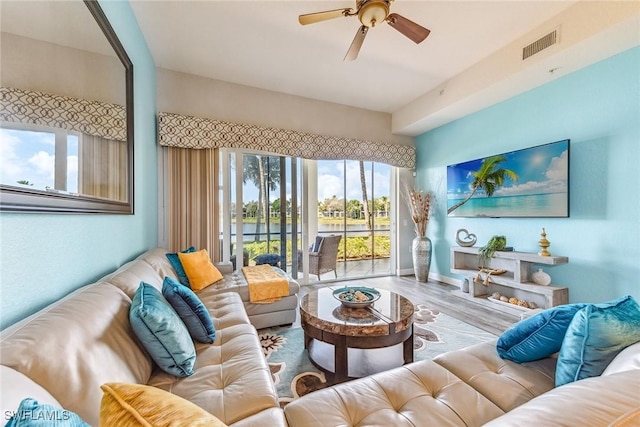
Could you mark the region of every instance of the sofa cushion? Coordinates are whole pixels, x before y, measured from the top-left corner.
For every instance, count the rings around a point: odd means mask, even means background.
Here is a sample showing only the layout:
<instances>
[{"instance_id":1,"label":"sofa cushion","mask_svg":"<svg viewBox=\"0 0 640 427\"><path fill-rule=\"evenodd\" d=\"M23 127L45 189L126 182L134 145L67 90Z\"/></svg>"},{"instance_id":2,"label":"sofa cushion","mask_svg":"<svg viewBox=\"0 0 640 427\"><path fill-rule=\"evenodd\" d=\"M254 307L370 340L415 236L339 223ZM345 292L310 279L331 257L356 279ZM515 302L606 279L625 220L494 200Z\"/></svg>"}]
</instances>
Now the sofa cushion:
<instances>
[{"instance_id":1,"label":"sofa cushion","mask_svg":"<svg viewBox=\"0 0 640 427\"><path fill-rule=\"evenodd\" d=\"M627 295L611 302L602 304L590 304L576 313L567 331L559 353L556 371L556 386L558 386L582 379L600 375L619 352L630 345L640 341L640 306L631 296Z\"/></svg>"},{"instance_id":2,"label":"sofa cushion","mask_svg":"<svg viewBox=\"0 0 640 427\"><path fill-rule=\"evenodd\" d=\"M254 427L258 426L279 427L289 427L286 421L283 410L279 407L274 407L272 408L266 409L255 414L242 419L232 424L231 427Z\"/></svg>"},{"instance_id":3,"label":"sofa cushion","mask_svg":"<svg viewBox=\"0 0 640 427\"><path fill-rule=\"evenodd\" d=\"M434 361L450 371L506 412L554 388L554 379L555 359L549 358L520 364L500 358L496 351L495 341L491 341L466 347L466 348L441 354L435 357Z\"/></svg>"},{"instance_id":4,"label":"sofa cushion","mask_svg":"<svg viewBox=\"0 0 640 427\"><path fill-rule=\"evenodd\" d=\"M629 370L640 370L640 341L622 350L609 364L602 374L603 375L608 375Z\"/></svg>"},{"instance_id":5,"label":"sofa cushion","mask_svg":"<svg viewBox=\"0 0 640 427\"><path fill-rule=\"evenodd\" d=\"M100 413L100 425L107 426L130 427L145 425L157 427L166 427L178 425L195 426L227 427L217 418L194 404L180 397L166 391L146 385L118 383L109 383L100 386L104 393L101 404Z\"/></svg>"},{"instance_id":6,"label":"sofa cushion","mask_svg":"<svg viewBox=\"0 0 640 427\"><path fill-rule=\"evenodd\" d=\"M61 407L60 403L48 392L41 386L23 374L7 366L0 365L0 414L4 414L6 419L7 414L11 414L17 411L20 404L24 397L31 397L41 403L45 403L59 407Z\"/></svg>"},{"instance_id":7,"label":"sofa cushion","mask_svg":"<svg viewBox=\"0 0 640 427\"><path fill-rule=\"evenodd\" d=\"M166 253L166 257L170 262L176 273L178 279L180 283L186 286L190 286L190 283L185 271L179 258L178 253ZM180 252L182 253L190 253L195 252L195 247L192 246Z\"/></svg>"},{"instance_id":8,"label":"sofa cushion","mask_svg":"<svg viewBox=\"0 0 640 427\"><path fill-rule=\"evenodd\" d=\"M205 303L208 309L216 313L213 318L216 329L216 341L212 344L196 344L197 356L193 375L186 378L178 378L163 372L158 372L149 380L148 384L171 392L186 399L211 413L227 424L232 424L265 410L278 407L278 398L273 383L271 373L259 343L256 330L250 323L238 294L233 292L218 294L209 294Z\"/></svg>"},{"instance_id":9,"label":"sofa cushion","mask_svg":"<svg viewBox=\"0 0 640 427\"><path fill-rule=\"evenodd\" d=\"M146 283L152 285L159 290L161 289L164 276L160 276L152 266L145 262L141 262L136 259L125 264L113 272L103 277L99 282L107 282L124 291L132 300L139 287L140 282L144 281Z\"/></svg>"},{"instance_id":10,"label":"sofa cushion","mask_svg":"<svg viewBox=\"0 0 640 427\"><path fill-rule=\"evenodd\" d=\"M339 426L479 426L503 414L499 408L447 370L430 360L424 360L314 392L292 401L285 406L285 415L290 426L312 427Z\"/></svg>"},{"instance_id":11,"label":"sofa cushion","mask_svg":"<svg viewBox=\"0 0 640 427\"><path fill-rule=\"evenodd\" d=\"M639 424L623 424L622 416L634 417L633 410L638 408L638 390L640 390L640 370L622 372L612 375L589 378L558 387L520 406L488 423L483 427L544 426L610 426L615 425L632 427ZM611 424L618 421L620 424Z\"/></svg>"},{"instance_id":12,"label":"sofa cushion","mask_svg":"<svg viewBox=\"0 0 640 427\"><path fill-rule=\"evenodd\" d=\"M17 411L9 420L5 427L91 427L76 414L72 412L51 404L41 403L32 398L24 398L20 404Z\"/></svg>"},{"instance_id":13,"label":"sofa cushion","mask_svg":"<svg viewBox=\"0 0 640 427\"><path fill-rule=\"evenodd\" d=\"M167 300L178 314L185 324L191 335L196 341L206 343L213 343L215 339L215 329L210 315L203 303L200 300L188 287L182 285L176 280L169 277L165 277L162 289L162 294Z\"/></svg>"},{"instance_id":14,"label":"sofa cushion","mask_svg":"<svg viewBox=\"0 0 640 427\"><path fill-rule=\"evenodd\" d=\"M60 406L77 414L90 425L98 425L100 401L102 397L100 385L107 382L147 383L151 375L153 362L139 344L131 328L128 315L131 301L123 291L108 284L102 283L84 287L22 321L0 332L0 351L2 363L36 382L53 396ZM3 388L5 379L3 371Z\"/></svg>"},{"instance_id":15,"label":"sofa cushion","mask_svg":"<svg viewBox=\"0 0 640 427\"><path fill-rule=\"evenodd\" d=\"M544 358L559 351L567 329L577 311L583 308L586 304L568 304L550 308L517 323L508 329L499 337L496 347L498 353L502 358L519 363L528 362Z\"/></svg>"},{"instance_id":16,"label":"sofa cushion","mask_svg":"<svg viewBox=\"0 0 640 427\"><path fill-rule=\"evenodd\" d=\"M212 293L222 293L232 291L238 293L242 300L261 312L268 311L277 311L281 309L277 307L277 302L270 304L249 304L249 292L247 283L243 272L223 275L223 279L213 285L208 287L196 293L202 300L203 296ZM291 278L288 274L278 267L272 266L272 269L278 274L288 280L288 292L289 296L293 296L299 293L300 287L297 281ZM298 308L296 303L293 308ZM247 310L251 309L247 305ZM268 309L273 306L272 310ZM249 313L250 317L253 314Z\"/></svg>"},{"instance_id":17,"label":"sofa cushion","mask_svg":"<svg viewBox=\"0 0 640 427\"><path fill-rule=\"evenodd\" d=\"M148 284L141 282L132 302L130 310L130 319L131 325L136 335L154 360L162 370L176 376L183 377L193 375L193 366L195 362L195 349L189 333L185 325L175 311L156 288Z\"/></svg>"},{"instance_id":18,"label":"sofa cushion","mask_svg":"<svg viewBox=\"0 0 640 427\"><path fill-rule=\"evenodd\" d=\"M161 278L168 276L179 280L179 279L173 266L166 256L168 252L166 248L154 248L145 252L136 258L136 261L141 261L147 264L153 268L158 276Z\"/></svg>"},{"instance_id":19,"label":"sofa cushion","mask_svg":"<svg viewBox=\"0 0 640 427\"><path fill-rule=\"evenodd\" d=\"M180 261L189 280L189 285L194 291L198 291L222 279L222 275L212 263L207 251L205 249L191 253L180 253L178 254Z\"/></svg>"}]
</instances>

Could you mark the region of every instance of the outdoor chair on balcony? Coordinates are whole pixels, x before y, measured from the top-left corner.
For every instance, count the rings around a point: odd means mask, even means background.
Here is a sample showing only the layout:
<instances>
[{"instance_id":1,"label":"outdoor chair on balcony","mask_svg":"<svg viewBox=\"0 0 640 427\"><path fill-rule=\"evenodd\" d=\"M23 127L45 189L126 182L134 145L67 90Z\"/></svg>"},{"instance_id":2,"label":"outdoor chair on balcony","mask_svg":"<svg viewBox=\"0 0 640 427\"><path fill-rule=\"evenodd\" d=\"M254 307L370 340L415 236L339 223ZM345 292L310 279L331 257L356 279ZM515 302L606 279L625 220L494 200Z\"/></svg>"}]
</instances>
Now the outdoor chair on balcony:
<instances>
[{"instance_id":1,"label":"outdoor chair on balcony","mask_svg":"<svg viewBox=\"0 0 640 427\"><path fill-rule=\"evenodd\" d=\"M333 235L320 238L316 238L316 242L309 253L309 274L315 274L320 281L320 275L332 271L334 272L336 279L337 277L336 265L337 263L337 257L339 246L342 236L340 235Z\"/></svg>"}]
</instances>

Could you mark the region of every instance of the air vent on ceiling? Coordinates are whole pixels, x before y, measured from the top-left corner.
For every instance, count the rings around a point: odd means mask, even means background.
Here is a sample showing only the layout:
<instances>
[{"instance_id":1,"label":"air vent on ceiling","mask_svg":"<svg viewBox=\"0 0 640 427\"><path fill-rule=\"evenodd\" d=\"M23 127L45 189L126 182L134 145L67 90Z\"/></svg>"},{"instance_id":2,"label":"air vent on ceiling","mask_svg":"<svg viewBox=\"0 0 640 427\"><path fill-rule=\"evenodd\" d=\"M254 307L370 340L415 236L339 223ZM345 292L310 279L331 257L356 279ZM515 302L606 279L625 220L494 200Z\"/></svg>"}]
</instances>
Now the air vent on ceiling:
<instances>
[{"instance_id":1,"label":"air vent on ceiling","mask_svg":"<svg viewBox=\"0 0 640 427\"><path fill-rule=\"evenodd\" d=\"M524 60L557 43L558 39L558 30L556 29L532 43L524 47L522 53L522 59Z\"/></svg>"}]
</instances>

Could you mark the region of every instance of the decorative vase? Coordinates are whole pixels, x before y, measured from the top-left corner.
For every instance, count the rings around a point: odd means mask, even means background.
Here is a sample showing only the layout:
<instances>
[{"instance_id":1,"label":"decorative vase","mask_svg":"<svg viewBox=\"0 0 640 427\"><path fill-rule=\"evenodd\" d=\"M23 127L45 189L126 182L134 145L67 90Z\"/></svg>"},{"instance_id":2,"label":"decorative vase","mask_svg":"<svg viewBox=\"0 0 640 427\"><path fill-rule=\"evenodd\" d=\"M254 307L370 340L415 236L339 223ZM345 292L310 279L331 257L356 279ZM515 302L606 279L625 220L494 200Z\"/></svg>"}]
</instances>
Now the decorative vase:
<instances>
[{"instance_id":1,"label":"decorative vase","mask_svg":"<svg viewBox=\"0 0 640 427\"><path fill-rule=\"evenodd\" d=\"M540 268L537 271L531 274L531 278L533 282L539 285L547 286L551 283L551 279L549 275Z\"/></svg>"},{"instance_id":2,"label":"decorative vase","mask_svg":"<svg viewBox=\"0 0 640 427\"><path fill-rule=\"evenodd\" d=\"M432 241L427 237L415 237L412 242L412 252L414 271L415 276L417 281L424 282L428 281L431 260L432 250Z\"/></svg>"}]
</instances>

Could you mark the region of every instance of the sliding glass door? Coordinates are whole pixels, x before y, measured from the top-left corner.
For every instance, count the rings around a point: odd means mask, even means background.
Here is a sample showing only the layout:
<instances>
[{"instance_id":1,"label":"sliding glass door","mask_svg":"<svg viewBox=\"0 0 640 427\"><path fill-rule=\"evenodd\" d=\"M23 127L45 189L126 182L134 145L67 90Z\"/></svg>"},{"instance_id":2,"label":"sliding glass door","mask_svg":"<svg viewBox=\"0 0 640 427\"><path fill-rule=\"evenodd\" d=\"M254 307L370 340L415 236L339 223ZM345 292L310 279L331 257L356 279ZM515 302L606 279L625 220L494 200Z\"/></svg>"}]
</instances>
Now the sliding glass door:
<instances>
[{"instance_id":1,"label":"sliding glass door","mask_svg":"<svg viewBox=\"0 0 640 427\"><path fill-rule=\"evenodd\" d=\"M321 236L334 235L342 235L338 253L337 274L339 279L351 278L375 275L391 274L390 256L391 248L390 242L391 208L390 197L391 167L380 163L353 161L348 160L332 161L317 161L317 186L318 208L317 234Z\"/></svg>"},{"instance_id":2,"label":"sliding glass door","mask_svg":"<svg viewBox=\"0 0 640 427\"><path fill-rule=\"evenodd\" d=\"M345 160L335 161L303 161L296 158L255 153L226 151L223 155L222 168L226 176L222 179L221 196L225 220L221 227L223 231L223 248L229 248L229 259L237 270L243 266L265 263L277 265L298 279L306 277L312 282L391 274L391 184L392 168L385 164ZM308 257L316 238L331 235L341 236L337 254L332 255L335 259L335 270L320 273L320 277L313 271L304 272L304 266L311 270ZM302 239L304 235L306 246L303 251ZM242 259L242 264L236 263L236 259Z\"/></svg>"},{"instance_id":3,"label":"sliding glass door","mask_svg":"<svg viewBox=\"0 0 640 427\"><path fill-rule=\"evenodd\" d=\"M261 264L266 263L278 266L286 271L295 272L297 268L298 253L300 237L299 192L300 187L298 178L299 160L288 157L259 154L241 153L229 153L229 179L230 189L227 195L221 197L229 197L229 216L230 222L229 239L231 243L231 262L238 268L234 263L241 246L243 255L243 265Z\"/></svg>"}]
</instances>

